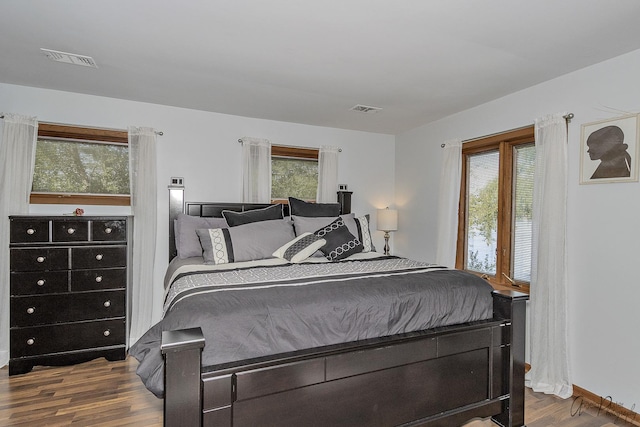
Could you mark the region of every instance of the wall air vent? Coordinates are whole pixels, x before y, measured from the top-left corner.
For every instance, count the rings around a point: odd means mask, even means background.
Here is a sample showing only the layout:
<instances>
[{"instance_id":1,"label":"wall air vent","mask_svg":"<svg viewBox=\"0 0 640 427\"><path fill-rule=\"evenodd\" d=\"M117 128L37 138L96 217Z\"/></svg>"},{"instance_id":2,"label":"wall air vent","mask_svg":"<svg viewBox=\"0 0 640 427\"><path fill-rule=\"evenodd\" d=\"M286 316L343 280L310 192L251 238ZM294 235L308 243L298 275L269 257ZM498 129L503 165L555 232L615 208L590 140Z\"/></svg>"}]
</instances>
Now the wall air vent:
<instances>
[{"instance_id":1,"label":"wall air vent","mask_svg":"<svg viewBox=\"0 0 640 427\"><path fill-rule=\"evenodd\" d=\"M373 114L383 109L379 107L369 106L358 104L351 108L350 109L350 110L368 114Z\"/></svg>"},{"instance_id":2,"label":"wall air vent","mask_svg":"<svg viewBox=\"0 0 640 427\"><path fill-rule=\"evenodd\" d=\"M40 50L44 53L46 57L54 61L83 66L89 67L98 68L98 67L94 59L88 56L81 55L69 53L47 49L41 48Z\"/></svg>"}]
</instances>

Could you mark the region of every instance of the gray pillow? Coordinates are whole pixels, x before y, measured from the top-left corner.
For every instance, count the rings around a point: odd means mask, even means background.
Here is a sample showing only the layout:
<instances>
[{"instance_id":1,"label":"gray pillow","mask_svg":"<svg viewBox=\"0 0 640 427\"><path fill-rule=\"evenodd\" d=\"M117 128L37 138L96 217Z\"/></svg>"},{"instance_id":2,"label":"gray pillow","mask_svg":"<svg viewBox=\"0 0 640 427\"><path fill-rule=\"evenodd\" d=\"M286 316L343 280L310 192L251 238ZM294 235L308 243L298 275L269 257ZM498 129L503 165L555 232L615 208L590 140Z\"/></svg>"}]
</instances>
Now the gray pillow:
<instances>
[{"instance_id":1,"label":"gray pillow","mask_svg":"<svg viewBox=\"0 0 640 427\"><path fill-rule=\"evenodd\" d=\"M293 217L293 215L308 217L330 217L334 218L341 214L341 205L338 203L311 203L293 197L289 197L288 200L289 201L290 213Z\"/></svg>"},{"instance_id":2,"label":"gray pillow","mask_svg":"<svg viewBox=\"0 0 640 427\"><path fill-rule=\"evenodd\" d=\"M281 219L255 222L234 227L218 229L196 229L202 247L205 264L219 264L264 259L273 257L273 253L286 243L292 241L295 237L291 221Z\"/></svg>"},{"instance_id":3,"label":"gray pillow","mask_svg":"<svg viewBox=\"0 0 640 427\"><path fill-rule=\"evenodd\" d=\"M191 216L181 213L177 217L174 228L175 234L175 240L178 258L183 259L193 257L202 257L202 248L196 231L197 229L220 228L228 228L225 218L201 217Z\"/></svg>"},{"instance_id":4,"label":"gray pillow","mask_svg":"<svg viewBox=\"0 0 640 427\"><path fill-rule=\"evenodd\" d=\"M228 223L229 227L233 227L254 222L270 220L283 219L284 217L281 203L280 204L272 205L265 208L251 210L243 212L237 212L223 209L222 214Z\"/></svg>"},{"instance_id":5,"label":"gray pillow","mask_svg":"<svg viewBox=\"0 0 640 427\"><path fill-rule=\"evenodd\" d=\"M355 234L363 244L363 248L362 252L370 252L376 250L374 246L370 230L370 217L368 213L366 215L355 218L355 222L357 227L357 234Z\"/></svg>"}]
</instances>

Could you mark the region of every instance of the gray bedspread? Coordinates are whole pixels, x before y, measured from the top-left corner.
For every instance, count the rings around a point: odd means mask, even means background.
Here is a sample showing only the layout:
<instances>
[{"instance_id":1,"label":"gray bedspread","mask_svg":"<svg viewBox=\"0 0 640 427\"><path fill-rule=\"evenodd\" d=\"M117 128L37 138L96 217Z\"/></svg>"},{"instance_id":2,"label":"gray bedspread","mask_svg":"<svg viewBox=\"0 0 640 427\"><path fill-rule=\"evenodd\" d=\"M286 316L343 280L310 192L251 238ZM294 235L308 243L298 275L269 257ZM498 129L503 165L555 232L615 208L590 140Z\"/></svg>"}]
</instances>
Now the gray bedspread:
<instances>
[{"instance_id":1,"label":"gray bedspread","mask_svg":"<svg viewBox=\"0 0 640 427\"><path fill-rule=\"evenodd\" d=\"M176 278L168 295L163 319L149 330L128 352L140 361L137 372L148 389L158 396L163 395L163 361L160 351L162 331L201 326L205 337L202 365L206 367L241 360L304 349L421 330L492 318L492 288L486 281L471 274L396 257L385 257L376 259L327 263L307 263L185 274Z\"/></svg>"}]
</instances>

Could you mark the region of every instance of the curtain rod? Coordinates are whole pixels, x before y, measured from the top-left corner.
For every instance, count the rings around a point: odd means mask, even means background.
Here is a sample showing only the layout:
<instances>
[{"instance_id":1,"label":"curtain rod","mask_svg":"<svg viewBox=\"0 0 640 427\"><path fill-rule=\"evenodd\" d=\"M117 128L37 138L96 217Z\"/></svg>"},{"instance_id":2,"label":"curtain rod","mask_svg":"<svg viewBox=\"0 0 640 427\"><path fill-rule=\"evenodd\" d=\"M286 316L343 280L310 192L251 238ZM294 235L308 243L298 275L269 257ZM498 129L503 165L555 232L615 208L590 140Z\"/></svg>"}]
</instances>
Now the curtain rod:
<instances>
[{"instance_id":1,"label":"curtain rod","mask_svg":"<svg viewBox=\"0 0 640 427\"><path fill-rule=\"evenodd\" d=\"M314 149L316 148L310 147L293 146L289 145L275 144L275 145L283 147L291 148L310 149ZM241 138L236 141L241 144L243 143L243 142L242 138ZM338 146L338 151L341 152L342 152L342 148L339 148Z\"/></svg>"},{"instance_id":2,"label":"curtain rod","mask_svg":"<svg viewBox=\"0 0 640 427\"><path fill-rule=\"evenodd\" d=\"M563 118L568 122L569 122L575 117L574 113L568 113L565 115L563 115ZM497 133L497 134L488 135L483 137L474 138L463 141L461 142L467 142L476 140L481 139L495 135L499 135L501 133ZM445 143L441 143L441 148L443 148L447 145ZM524 128L528 127L529 126L525 126ZM519 129L515 129L513 130L517 130ZM518 128L521 129L523 129L522 128Z\"/></svg>"},{"instance_id":3,"label":"curtain rod","mask_svg":"<svg viewBox=\"0 0 640 427\"><path fill-rule=\"evenodd\" d=\"M154 131L156 135L161 136L165 135L164 134L163 131ZM0 119L4 119L5 117L5 115L0 115ZM121 130L119 129L110 129L113 130ZM78 126L76 125L68 125L71 126ZM45 123L47 122L43 122L41 123ZM81 127L83 126L79 126L77 127Z\"/></svg>"}]
</instances>

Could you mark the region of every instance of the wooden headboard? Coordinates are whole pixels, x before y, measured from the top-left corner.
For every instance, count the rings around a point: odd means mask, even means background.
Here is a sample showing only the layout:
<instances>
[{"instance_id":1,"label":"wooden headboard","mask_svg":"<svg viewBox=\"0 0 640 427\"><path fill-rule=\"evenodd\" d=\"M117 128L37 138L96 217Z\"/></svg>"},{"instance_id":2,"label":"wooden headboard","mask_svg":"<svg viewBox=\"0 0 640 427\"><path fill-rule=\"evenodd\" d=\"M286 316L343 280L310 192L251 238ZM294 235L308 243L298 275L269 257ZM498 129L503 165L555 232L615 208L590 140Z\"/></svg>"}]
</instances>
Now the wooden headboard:
<instances>
[{"instance_id":1,"label":"wooden headboard","mask_svg":"<svg viewBox=\"0 0 640 427\"><path fill-rule=\"evenodd\" d=\"M184 202L184 213L191 216L208 217L223 217L222 212L223 210L227 210L239 212L242 212L250 210L264 208L272 205L270 204L246 203L202 202ZM283 205L284 214L288 216L288 205Z\"/></svg>"},{"instance_id":2,"label":"wooden headboard","mask_svg":"<svg viewBox=\"0 0 640 427\"><path fill-rule=\"evenodd\" d=\"M206 217L222 217L222 210L228 210L242 212L254 209L264 208L272 205L270 204L248 203L218 202L184 202L184 186L169 186L170 197L169 198L169 262L177 255L174 222L180 213L184 213L191 216ZM341 205L341 211L343 214L350 213L351 209L351 201L350 196L351 192L338 192L338 201ZM289 215L289 204L282 204L284 216ZM348 193L349 197L345 198L343 194L341 198L341 193Z\"/></svg>"}]
</instances>

